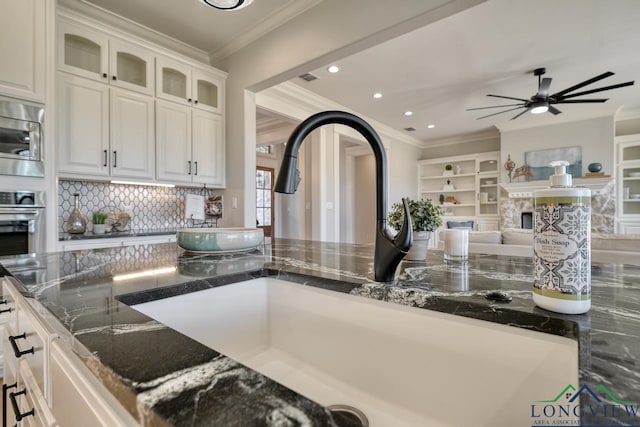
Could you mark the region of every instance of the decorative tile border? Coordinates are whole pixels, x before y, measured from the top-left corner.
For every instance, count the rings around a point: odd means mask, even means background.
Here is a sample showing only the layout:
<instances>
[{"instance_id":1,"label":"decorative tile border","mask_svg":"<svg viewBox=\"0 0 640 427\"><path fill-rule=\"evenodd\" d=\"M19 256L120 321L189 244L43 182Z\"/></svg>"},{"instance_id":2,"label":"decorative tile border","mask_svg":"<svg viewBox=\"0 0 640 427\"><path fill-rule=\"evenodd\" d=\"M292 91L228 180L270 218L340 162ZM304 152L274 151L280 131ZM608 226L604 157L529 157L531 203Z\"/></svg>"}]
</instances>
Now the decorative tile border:
<instances>
[{"instance_id":1,"label":"decorative tile border","mask_svg":"<svg viewBox=\"0 0 640 427\"><path fill-rule=\"evenodd\" d=\"M200 226L200 222L184 218L185 198L186 194L220 194L220 191L206 190L195 188L178 188L113 184L106 182L89 182L60 180L58 188L58 214L59 232L64 232L66 222L73 207L74 200L73 193L79 193L81 210L87 217L90 223L93 212L102 211L120 212L130 208L133 215L127 229L141 231L163 229L173 229Z\"/></svg>"}]
</instances>

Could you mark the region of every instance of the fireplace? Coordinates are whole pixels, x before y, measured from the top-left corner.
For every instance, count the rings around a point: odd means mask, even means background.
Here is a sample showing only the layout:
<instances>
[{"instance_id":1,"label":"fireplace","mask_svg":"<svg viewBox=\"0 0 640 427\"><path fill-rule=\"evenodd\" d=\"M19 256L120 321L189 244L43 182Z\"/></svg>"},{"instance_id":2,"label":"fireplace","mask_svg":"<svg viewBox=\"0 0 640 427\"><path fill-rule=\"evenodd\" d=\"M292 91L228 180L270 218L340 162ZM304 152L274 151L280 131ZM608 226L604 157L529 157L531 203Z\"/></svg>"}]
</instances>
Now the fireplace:
<instances>
[{"instance_id":1,"label":"fireplace","mask_svg":"<svg viewBox=\"0 0 640 427\"><path fill-rule=\"evenodd\" d=\"M521 212L521 228L524 229L532 229L533 227L533 213L531 212Z\"/></svg>"}]
</instances>

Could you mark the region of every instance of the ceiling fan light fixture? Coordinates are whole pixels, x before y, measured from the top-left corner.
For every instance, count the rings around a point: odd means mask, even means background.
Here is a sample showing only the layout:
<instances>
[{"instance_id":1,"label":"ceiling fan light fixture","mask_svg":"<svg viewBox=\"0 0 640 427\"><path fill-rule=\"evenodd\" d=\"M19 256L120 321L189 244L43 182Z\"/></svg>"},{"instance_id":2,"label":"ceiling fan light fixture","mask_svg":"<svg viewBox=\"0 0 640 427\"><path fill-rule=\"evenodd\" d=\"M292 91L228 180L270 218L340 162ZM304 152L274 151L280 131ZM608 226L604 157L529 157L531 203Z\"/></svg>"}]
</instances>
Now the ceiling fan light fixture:
<instances>
[{"instance_id":1,"label":"ceiling fan light fixture","mask_svg":"<svg viewBox=\"0 0 640 427\"><path fill-rule=\"evenodd\" d=\"M539 114L547 112L549 109L549 103L546 101L541 100L533 103L531 107L530 112L533 114Z\"/></svg>"},{"instance_id":2,"label":"ceiling fan light fixture","mask_svg":"<svg viewBox=\"0 0 640 427\"><path fill-rule=\"evenodd\" d=\"M251 4L254 0L201 0L201 2L217 9L224 10L237 10L245 7Z\"/></svg>"}]
</instances>

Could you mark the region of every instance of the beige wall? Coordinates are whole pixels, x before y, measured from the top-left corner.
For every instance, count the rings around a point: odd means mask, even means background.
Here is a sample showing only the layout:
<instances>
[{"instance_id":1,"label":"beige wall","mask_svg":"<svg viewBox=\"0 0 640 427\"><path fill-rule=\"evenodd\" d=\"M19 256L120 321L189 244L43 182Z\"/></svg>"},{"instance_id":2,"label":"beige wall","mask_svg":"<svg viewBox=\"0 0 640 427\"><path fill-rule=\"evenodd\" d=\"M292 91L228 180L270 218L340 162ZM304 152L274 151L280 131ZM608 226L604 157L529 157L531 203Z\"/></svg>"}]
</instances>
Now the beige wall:
<instances>
[{"instance_id":1,"label":"beige wall","mask_svg":"<svg viewBox=\"0 0 640 427\"><path fill-rule=\"evenodd\" d=\"M500 137L496 135L496 137L485 139L474 140L466 142L429 147L422 150L420 159L430 159L463 155L496 151L500 151Z\"/></svg>"},{"instance_id":2,"label":"beige wall","mask_svg":"<svg viewBox=\"0 0 640 427\"><path fill-rule=\"evenodd\" d=\"M355 218L355 243L364 244L373 243L375 239L375 220L376 212L375 208L376 204L375 197L375 159L373 155L358 156L355 161L355 208L353 214Z\"/></svg>"}]
</instances>

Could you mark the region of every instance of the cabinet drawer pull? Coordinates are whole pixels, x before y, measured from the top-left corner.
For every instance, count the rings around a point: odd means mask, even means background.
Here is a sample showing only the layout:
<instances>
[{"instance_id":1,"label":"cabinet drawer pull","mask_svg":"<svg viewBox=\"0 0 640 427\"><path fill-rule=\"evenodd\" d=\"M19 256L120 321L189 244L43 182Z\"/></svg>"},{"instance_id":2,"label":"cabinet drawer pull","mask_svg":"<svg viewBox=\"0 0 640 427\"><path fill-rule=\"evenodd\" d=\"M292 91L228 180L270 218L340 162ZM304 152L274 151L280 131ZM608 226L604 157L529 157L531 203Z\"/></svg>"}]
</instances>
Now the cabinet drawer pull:
<instances>
[{"instance_id":1,"label":"cabinet drawer pull","mask_svg":"<svg viewBox=\"0 0 640 427\"><path fill-rule=\"evenodd\" d=\"M15 383L11 385L3 384L2 387L2 426L6 426L10 424L7 423L7 410L8 398L7 394L8 390L15 388L17 389L17 383Z\"/></svg>"},{"instance_id":2,"label":"cabinet drawer pull","mask_svg":"<svg viewBox=\"0 0 640 427\"><path fill-rule=\"evenodd\" d=\"M12 310L12 308L7 308L9 309L0 310L0 314L5 313L11 312Z\"/></svg>"},{"instance_id":3,"label":"cabinet drawer pull","mask_svg":"<svg viewBox=\"0 0 640 427\"><path fill-rule=\"evenodd\" d=\"M190 161L188 161L188 174L191 175L192 169L192 162Z\"/></svg>"},{"instance_id":4,"label":"cabinet drawer pull","mask_svg":"<svg viewBox=\"0 0 640 427\"><path fill-rule=\"evenodd\" d=\"M115 169L117 166L117 151L114 150L113 153L114 157L113 166Z\"/></svg>"},{"instance_id":5,"label":"cabinet drawer pull","mask_svg":"<svg viewBox=\"0 0 640 427\"><path fill-rule=\"evenodd\" d=\"M22 414L16 400L16 396L22 395L26 395L27 393L26 389L23 389L22 391L14 393L9 393L9 397L15 414L16 420L18 422L27 417L35 415L35 409L33 408L29 411Z\"/></svg>"},{"instance_id":6,"label":"cabinet drawer pull","mask_svg":"<svg viewBox=\"0 0 640 427\"><path fill-rule=\"evenodd\" d=\"M7 304L8 302L8 300L0 299L0 304Z\"/></svg>"},{"instance_id":7,"label":"cabinet drawer pull","mask_svg":"<svg viewBox=\"0 0 640 427\"><path fill-rule=\"evenodd\" d=\"M117 76L113 75L112 78L112 80L115 80L113 81L117 80Z\"/></svg>"},{"instance_id":8,"label":"cabinet drawer pull","mask_svg":"<svg viewBox=\"0 0 640 427\"><path fill-rule=\"evenodd\" d=\"M33 346L30 348L26 350L20 350L16 342L17 339L26 339L26 333L23 333L23 334L15 336L9 336L9 340L12 346L16 358L19 358L24 355L29 353L34 354L34 348Z\"/></svg>"},{"instance_id":9,"label":"cabinet drawer pull","mask_svg":"<svg viewBox=\"0 0 640 427\"><path fill-rule=\"evenodd\" d=\"M108 77L107 73L103 73L102 76L103 78L107 78Z\"/></svg>"},{"instance_id":10,"label":"cabinet drawer pull","mask_svg":"<svg viewBox=\"0 0 640 427\"><path fill-rule=\"evenodd\" d=\"M107 167L108 157L108 150L104 149L106 150L102 150L104 151L104 162L103 167Z\"/></svg>"},{"instance_id":11,"label":"cabinet drawer pull","mask_svg":"<svg viewBox=\"0 0 640 427\"><path fill-rule=\"evenodd\" d=\"M194 175L198 175L198 162L196 161L194 162L195 166L195 171Z\"/></svg>"}]
</instances>

